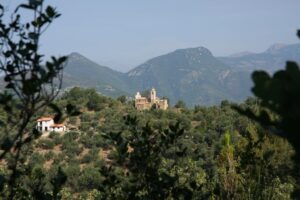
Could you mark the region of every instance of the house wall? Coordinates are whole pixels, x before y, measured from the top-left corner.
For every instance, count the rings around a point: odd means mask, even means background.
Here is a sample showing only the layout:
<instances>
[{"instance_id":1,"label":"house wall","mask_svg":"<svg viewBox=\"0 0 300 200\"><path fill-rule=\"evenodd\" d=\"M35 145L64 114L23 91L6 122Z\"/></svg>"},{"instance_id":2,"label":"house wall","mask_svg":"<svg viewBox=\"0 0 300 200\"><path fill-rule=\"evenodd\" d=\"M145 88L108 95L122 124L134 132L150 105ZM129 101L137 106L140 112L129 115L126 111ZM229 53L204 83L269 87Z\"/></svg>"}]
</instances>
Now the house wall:
<instances>
[{"instance_id":1,"label":"house wall","mask_svg":"<svg viewBox=\"0 0 300 200\"><path fill-rule=\"evenodd\" d=\"M36 125L37 130L41 131L42 132L52 132L50 131L61 132L66 131L66 127L64 126L54 126L53 128L54 122L53 120L49 120L47 121L43 121L37 122L37 127Z\"/></svg>"},{"instance_id":2,"label":"house wall","mask_svg":"<svg viewBox=\"0 0 300 200\"><path fill-rule=\"evenodd\" d=\"M50 126L54 124L54 121L53 120L49 120L47 121L42 121L38 122L37 127L38 130L41 131L52 131L50 130L51 128Z\"/></svg>"},{"instance_id":3,"label":"house wall","mask_svg":"<svg viewBox=\"0 0 300 200\"><path fill-rule=\"evenodd\" d=\"M64 130L66 129L65 126L61 127L51 127L51 131L60 132L66 131Z\"/></svg>"},{"instance_id":4,"label":"house wall","mask_svg":"<svg viewBox=\"0 0 300 200\"><path fill-rule=\"evenodd\" d=\"M161 100L158 102L160 109L166 110L168 108L168 104L167 100L163 100L165 99Z\"/></svg>"}]
</instances>

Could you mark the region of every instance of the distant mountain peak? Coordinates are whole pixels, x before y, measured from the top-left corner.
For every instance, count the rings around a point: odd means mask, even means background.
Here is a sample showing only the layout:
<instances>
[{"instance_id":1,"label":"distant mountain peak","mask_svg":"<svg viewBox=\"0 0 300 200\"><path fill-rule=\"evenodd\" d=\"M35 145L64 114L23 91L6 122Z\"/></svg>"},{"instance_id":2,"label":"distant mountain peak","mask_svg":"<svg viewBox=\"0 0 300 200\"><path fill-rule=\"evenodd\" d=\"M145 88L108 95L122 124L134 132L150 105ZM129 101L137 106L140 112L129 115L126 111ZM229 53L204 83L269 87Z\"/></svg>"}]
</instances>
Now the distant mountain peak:
<instances>
[{"instance_id":1,"label":"distant mountain peak","mask_svg":"<svg viewBox=\"0 0 300 200\"><path fill-rule=\"evenodd\" d=\"M277 43L272 45L264 52L269 53L274 53L279 50L287 46L287 44L279 43Z\"/></svg>"},{"instance_id":2,"label":"distant mountain peak","mask_svg":"<svg viewBox=\"0 0 300 200\"><path fill-rule=\"evenodd\" d=\"M200 47L189 48L183 49L178 49L174 51L177 52L184 52L186 54L193 54L204 55L213 56L213 55L210 50L204 47L200 46Z\"/></svg>"},{"instance_id":3,"label":"distant mountain peak","mask_svg":"<svg viewBox=\"0 0 300 200\"><path fill-rule=\"evenodd\" d=\"M77 59L75 60L80 59L88 59L82 55L81 54L76 52L73 52L69 54L68 57L73 59Z\"/></svg>"}]
</instances>

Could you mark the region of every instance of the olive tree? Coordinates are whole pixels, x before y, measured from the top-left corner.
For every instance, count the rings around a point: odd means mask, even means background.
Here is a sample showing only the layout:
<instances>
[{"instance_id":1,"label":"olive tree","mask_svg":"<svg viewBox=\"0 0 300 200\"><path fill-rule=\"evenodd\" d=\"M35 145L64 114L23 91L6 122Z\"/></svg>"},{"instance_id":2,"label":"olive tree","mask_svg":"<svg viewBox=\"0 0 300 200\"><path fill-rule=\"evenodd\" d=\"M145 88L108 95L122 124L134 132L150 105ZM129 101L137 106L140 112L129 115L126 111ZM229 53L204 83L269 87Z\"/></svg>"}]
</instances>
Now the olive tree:
<instances>
[{"instance_id":1,"label":"olive tree","mask_svg":"<svg viewBox=\"0 0 300 200\"><path fill-rule=\"evenodd\" d=\"M19 4L11 14L8 22L7 12L3 4L0 3L0 73L3 78L2 84L3 88L0 93L1 129L0 140L1 144L0 155L0 161L4 161L5 165L5 173L1 173L0 184L1 194L8 199L14 199L14 195L18 195L18 188L20 184L16 181L26 173L22 167L26 160L26 151L34 139L36 139L40 134L34 127L33 121L38 115L43 113L47 107L51 107L57 113L55 121L59 120L62 112L52 103L58 94L62 84L63 70L67 57L53 57L48 61L44 61L44 56L39 51L41 37L53 21L60 16L54 7L45 4L44 0L30 0L23 4ZM23 15L25 11L30 14L31 20L24 22ZM67 110L71 112L73 107L69 105ZM58 191L57 187L53 186L54 193Z\"/></svg>"}]
</instances>

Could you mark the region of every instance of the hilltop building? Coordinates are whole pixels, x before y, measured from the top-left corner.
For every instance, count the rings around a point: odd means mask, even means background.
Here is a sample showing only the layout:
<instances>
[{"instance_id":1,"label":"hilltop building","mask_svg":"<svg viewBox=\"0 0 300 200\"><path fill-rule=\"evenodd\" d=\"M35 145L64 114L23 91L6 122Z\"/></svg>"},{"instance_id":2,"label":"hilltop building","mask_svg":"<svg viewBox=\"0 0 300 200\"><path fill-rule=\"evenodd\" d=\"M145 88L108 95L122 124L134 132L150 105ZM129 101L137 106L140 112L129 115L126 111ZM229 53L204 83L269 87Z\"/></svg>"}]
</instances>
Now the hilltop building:
<instances>
[{"instance_id":1,"label":"hilltop building","mask_svg":"<svg viewBox=\"0 0 300 200\"><path fill-rule=\"evenodd\" d=\"M53 118L49 117L42 117L37 120L37 127L36 125L37 130L38 130L42 132L51 132L53 131L58 132L62 132L66 131L66 128L64 124L55 124Z\"/></svg>"},{"instance_id":2,"label":"hilltop building","mask_svg":"<svg viewBox=\"0 0 300 200\"><path fill-rule=\"evenodd\" d=\"M165 110L168 108L168 103L166 99L159 99L156 95L156 91L153 87L149 92L148 97L143 97L138 91L137 94L135 96L135 108L138 110L147 110L152 108L156 109L160 109Z\"/></svg>"}]
</instances>

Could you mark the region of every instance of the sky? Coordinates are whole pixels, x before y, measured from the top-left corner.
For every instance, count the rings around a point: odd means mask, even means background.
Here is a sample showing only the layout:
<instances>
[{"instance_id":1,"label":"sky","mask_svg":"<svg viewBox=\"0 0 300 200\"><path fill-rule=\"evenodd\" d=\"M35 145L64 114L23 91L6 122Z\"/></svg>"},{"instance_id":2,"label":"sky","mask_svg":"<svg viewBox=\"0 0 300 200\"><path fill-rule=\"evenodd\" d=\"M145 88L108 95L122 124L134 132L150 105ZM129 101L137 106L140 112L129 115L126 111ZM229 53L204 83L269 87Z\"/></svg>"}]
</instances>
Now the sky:
<instances>
[{"instance_id":1,"label":"sky","mask_svg":"<svg viewBox=\"0 0 300 200\"><path fill-rule=\"evenodd\" d=\"M108 66L116 70L124 72L141 64L149 59L178 49L185 48L203 46L207 48L216 56L226 56L244 51L257 52L263 52L271 45L275 43L283 43L290 44L299 42L296 36L296 31L300 26L300 0L294 0L165 0L51 0L45 1L56 7L62 16L55 21L43 36L41 43L41 51L47 55L67 55L73 52L77 52L102 65ZM12 11L16 4L22 2L21 0L0 0Z\"/></svg>"}]
</instances>

